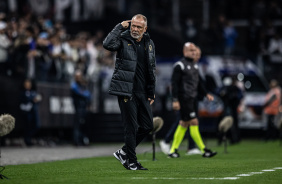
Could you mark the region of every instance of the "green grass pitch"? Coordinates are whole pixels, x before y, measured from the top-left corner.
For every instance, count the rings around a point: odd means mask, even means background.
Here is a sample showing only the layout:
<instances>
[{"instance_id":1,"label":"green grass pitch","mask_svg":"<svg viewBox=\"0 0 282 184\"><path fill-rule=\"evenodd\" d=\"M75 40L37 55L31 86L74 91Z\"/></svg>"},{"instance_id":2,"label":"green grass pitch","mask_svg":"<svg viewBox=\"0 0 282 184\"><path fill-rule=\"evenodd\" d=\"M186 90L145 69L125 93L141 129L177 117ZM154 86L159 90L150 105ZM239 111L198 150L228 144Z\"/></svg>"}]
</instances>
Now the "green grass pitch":
<instances>
[{"instance_id":1,"label":"green grass pitch","mask_svg":"<svg viewBox=\"0 0 282 184\"><path fill-rule=\"evenodd\" d=\"M33 164L11 165L7 165L2 173L10 179L0 180L1 184L58 184L91 184L95 183L102 184L164 184L169 183L208 184L212 183L219 184L223 183L242 184L277 184L282 183L282 146L279 141L273 141L265 142L257 140L243 140L240 144L229 146L227 149L228 153L224 153L224 146L217 146L215 141L208 140L207 145L214 150L218 151L218 155L212 158L203 158L199 155L185 156L185 148L188 142L182 142L180 153L182 157L172 159L167 157L161 152L157 152L155 161L152 160L152 151L142 154L138 154L138 158L144 167L148 167L149 171L130 171L125 169L113 156L107 157L98 157L60 161L49 162Z\"/></svg>"}]
</instances>

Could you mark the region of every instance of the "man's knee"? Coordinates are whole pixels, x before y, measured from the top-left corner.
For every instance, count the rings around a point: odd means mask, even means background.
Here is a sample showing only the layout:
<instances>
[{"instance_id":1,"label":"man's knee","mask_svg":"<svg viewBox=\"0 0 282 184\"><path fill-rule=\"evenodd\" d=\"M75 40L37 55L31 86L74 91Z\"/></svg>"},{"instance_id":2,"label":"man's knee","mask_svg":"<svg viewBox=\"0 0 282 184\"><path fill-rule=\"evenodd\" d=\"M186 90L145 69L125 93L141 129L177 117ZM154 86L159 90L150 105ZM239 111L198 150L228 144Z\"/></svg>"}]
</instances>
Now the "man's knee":
<instances>
[{"instance_id":1,"label":"man's knee","mask_svg":"<svg viewBox=\"0 0 282 184\"><path fill-rule=\"evenodd\" d=\"M187 128L189 125L189 121L185 121L181 120L179 121L179 125L180 125L185 128Z\"/></svg>"},{"instance_id":2,"label":"man's knee","mask_svg":"<svg viewBox=\"0 0 282 184\"><path fill-rule=\"evenodd\" d=\"M198 121L198 120L199 119L195 118L189 121L189 125L191 126L195 125L194 126L199 124Z\"/></svg>"}]
</instances>

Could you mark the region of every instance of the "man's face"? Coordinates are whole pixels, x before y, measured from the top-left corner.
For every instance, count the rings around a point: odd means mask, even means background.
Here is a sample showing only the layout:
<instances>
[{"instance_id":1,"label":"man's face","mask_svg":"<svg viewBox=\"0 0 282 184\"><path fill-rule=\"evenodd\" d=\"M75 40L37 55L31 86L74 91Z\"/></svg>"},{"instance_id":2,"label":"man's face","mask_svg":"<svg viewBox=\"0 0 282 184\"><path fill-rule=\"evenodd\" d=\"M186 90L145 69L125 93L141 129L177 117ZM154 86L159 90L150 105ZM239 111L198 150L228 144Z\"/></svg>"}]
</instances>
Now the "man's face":
<instances>
[{"instance_id":1,"label":"man's face","mask_svg":"<svg viewBox=\"0 0 282 184\"><path fill-rule=\"evenodd\" d=\"M136 18L136 17L131 20L131 22L130 33L133 38L137 40L141 40L142 37L145 32L146 32L147 28L145 21L141 18Z\"/></svg>"},{"instance_id":2,"label":"man's face","mask_svg":"<svg viewBox=\"0 0 282 184\"><path fill-rule=\"evenodd\" d=\"M194 60L197 55L197 50L196 46L192 43L185 45L183 49L183 51L184 57L189 58Z\"/></svg>"},{"instance_id":3,"label":"man's face","mask_svg":"<svg viewBox=\"0 0 282 184\"><path fill-rule=\"evenodd\" d=\"M200 60L199 59L201 58L201 52L199 48L196 48L196 54L194 58L195 63L196 62Z\"/></svg>"}]
</instances>

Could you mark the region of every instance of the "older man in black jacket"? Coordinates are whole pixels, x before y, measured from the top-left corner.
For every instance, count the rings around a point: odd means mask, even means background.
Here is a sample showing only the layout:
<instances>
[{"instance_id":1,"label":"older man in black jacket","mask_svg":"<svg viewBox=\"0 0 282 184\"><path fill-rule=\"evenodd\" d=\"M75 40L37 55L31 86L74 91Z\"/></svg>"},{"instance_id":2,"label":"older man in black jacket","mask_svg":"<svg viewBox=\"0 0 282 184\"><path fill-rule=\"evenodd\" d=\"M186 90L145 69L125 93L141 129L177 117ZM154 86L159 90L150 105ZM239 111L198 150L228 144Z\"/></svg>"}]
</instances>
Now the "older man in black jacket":
<instances>
[{"instance_id":1,"label":"older man in black jacket","mask_svg":"<svg viewBox=\"0 0 282 184\"><path fill-rule=\"evenodd\" d=\"M147 170L137 160L135 149L142 140L150 133L153 128L153 120L152 110L150 105L154 102L155 92L155 50L153 41L150 38L148 33L146 33L147 27L147 18L143 15L137 14L130 20L124 21L115 26L115 27L107 36L103 42L104 48L111 51L117 51L115 67L110 86L109 93L118 96L118 101L121 112L123 123L124 121L125 144L122 148L113 153L116 158L121 162L126 169L133 170Z\"/></svg>"}]
</instances>

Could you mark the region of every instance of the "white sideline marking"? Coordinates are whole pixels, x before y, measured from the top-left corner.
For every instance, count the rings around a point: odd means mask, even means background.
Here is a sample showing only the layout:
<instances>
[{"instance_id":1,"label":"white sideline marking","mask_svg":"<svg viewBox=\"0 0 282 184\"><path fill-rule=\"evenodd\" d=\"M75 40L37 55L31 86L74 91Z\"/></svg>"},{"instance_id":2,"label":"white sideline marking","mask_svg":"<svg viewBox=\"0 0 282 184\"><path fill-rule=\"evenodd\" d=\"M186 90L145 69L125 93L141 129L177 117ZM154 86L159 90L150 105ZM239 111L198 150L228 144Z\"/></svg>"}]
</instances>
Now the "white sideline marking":
<instances>
[{"instance_id":1,"label":"white sideline marking","mask_svg":"<svg viewBox=\"0 0 282 184\"><path fill-rule=\"evenodd\" d=\"M265 172L250 172L251 175L258 174L263 174Z\"/></svg>"},{"instance_id":2,"label":"white sideline marking","mask_svg":"<svg viewBox=\"0 0 282 184\"><path fill-rule=\"evenodd\" d=\"M251 176L255 174L263 174L265 172L251 172L247 174L239 174L235 176Z\"/></svg>"},{"instance_id":3,"label":"white sideline marking","mask_svg":"<svg viewBox=\"0 0 282 184\"><path fill-rule=\"evenodd\" d=\"M179 180L183 179L190 180L235 180L240 178L238 177L232 177L216 178L213 177L209 178L168 178L164 177L160 178L156 177L151 178L141 177L134 177L131 179L138 179L136 180L143 179L147 179L162 180Z\"/></svg>"},{"instance_id":4,"label":"white sideline marking","mask_svg":"<svg viewBox=\"0 0 282 184\"><path fill-rule=\"evenodd\" d=\"M238 176L251 176L251 174L237 174L239 175L235 175Z\"/></svg>"},{"instance_id":5,"label":"white sideline marking","mask_svg":"<svg viewBox=\"0 0 282 184\"><path fill-rule=\"evenodd\" d=\"M150 179L159 180L179 180L183 179L188 180L235 180L240 179L241 176L247 177L245 176L250 176L258 174L262 174L266 172L270 172L280 169L282 169L282 167L276 167L272 169L266 169L259 172L252 172L245 174L239 174L235 176L237 177L231 177L215 178L214 177L208 178L176 178L160 177L155 177L151 178L145 177L134 177L131 179L140 179L138 180L142 179L146 180L148 179L152 180Z\"/></svg>"}]
</instances>

